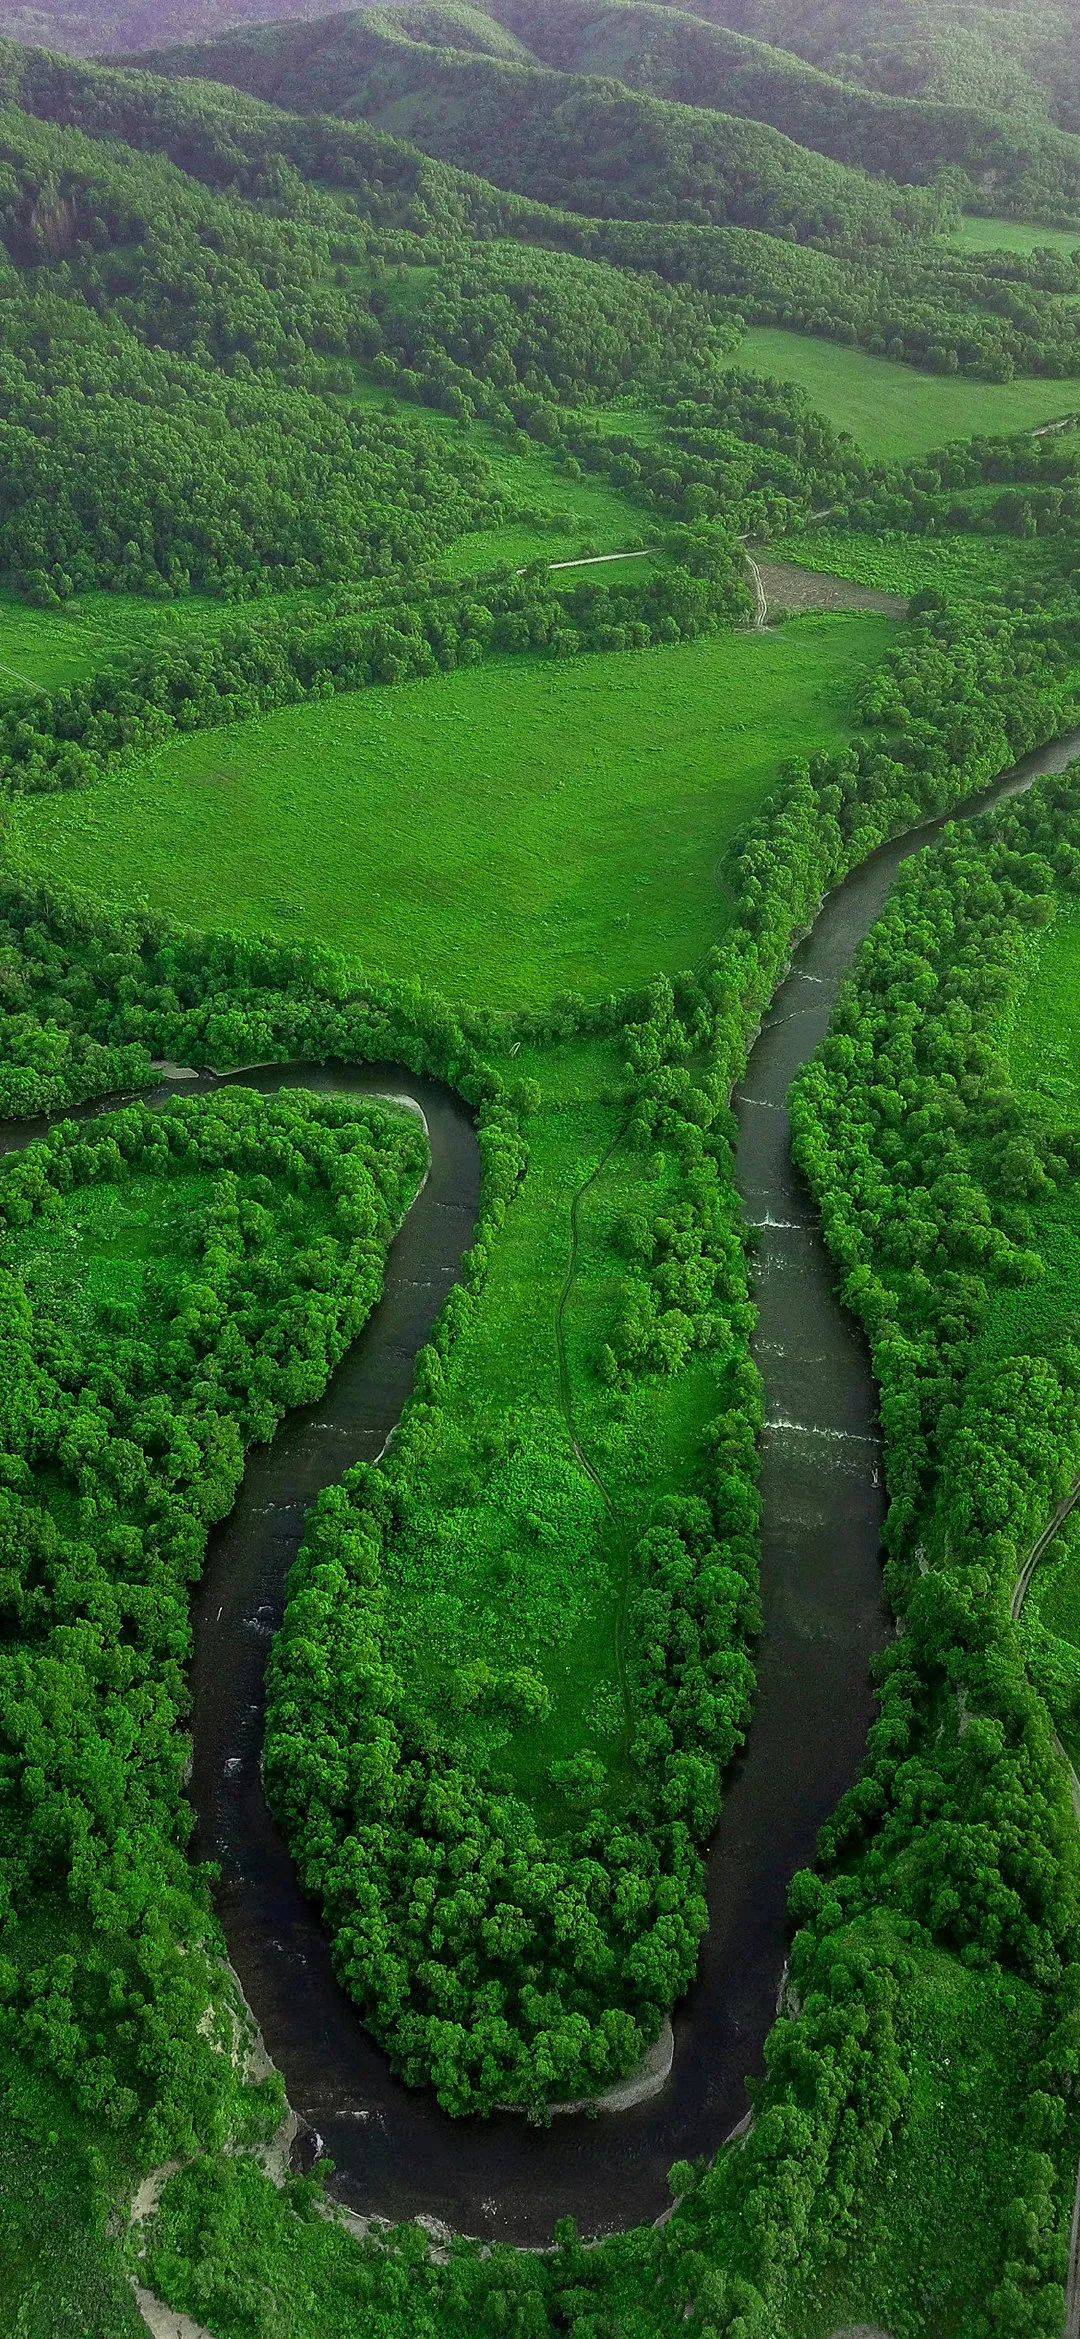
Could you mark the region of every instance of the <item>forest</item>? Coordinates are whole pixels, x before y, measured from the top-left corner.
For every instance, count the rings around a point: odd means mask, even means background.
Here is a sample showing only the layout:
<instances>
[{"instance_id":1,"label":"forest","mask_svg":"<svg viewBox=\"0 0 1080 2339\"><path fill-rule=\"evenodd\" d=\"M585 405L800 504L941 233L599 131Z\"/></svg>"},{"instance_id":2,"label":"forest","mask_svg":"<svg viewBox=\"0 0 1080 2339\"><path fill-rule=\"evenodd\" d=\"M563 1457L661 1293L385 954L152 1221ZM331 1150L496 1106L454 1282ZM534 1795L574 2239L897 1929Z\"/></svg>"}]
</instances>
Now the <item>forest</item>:
<instances>
[{"instance_id":1,"label":"forest","mask_svg":"<svg viewBox=\"0 0 1080 2339\"><path fill-rule=\"evenodd\" d=\"M1059 2339L1080 2310L1073 2232L1080 2160L1080 1249L1080 594L1080 129L1072 16L1003 0L805 9L798 0L412 0L331 14L122 7L0 11L0 2093L0 2304L19 2339L188 2339L675 2339Z\"/></svg>"}]
</instances>

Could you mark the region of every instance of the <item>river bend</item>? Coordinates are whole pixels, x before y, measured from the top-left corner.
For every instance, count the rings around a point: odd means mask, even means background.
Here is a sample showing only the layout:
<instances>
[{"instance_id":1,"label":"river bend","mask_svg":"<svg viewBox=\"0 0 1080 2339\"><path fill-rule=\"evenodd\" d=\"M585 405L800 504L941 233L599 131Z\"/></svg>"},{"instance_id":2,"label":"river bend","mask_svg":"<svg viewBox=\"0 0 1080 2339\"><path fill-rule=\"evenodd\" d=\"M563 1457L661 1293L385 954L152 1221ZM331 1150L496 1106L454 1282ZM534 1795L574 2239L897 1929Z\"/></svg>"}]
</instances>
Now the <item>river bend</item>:
<instances>
[{"instance_id":1,"label":"river bend","mask_svg":"<svg viewBox=\"0 0 1080 2339\"><path fill-rule=\"evenodd\" d=\"M756 1236L754 1352L765 1383L763 1614L756 1706L747 1751L733 1774L706 1867L710 1921L693 1989L676 2014L674 2068L660 2095L627 2111L561 2117L542 2130L511 2114L460 2122L396 2080L333 1975L329 1944L266 1805L259 1776L267 1657L311 1502L355 1462L379 1456L408 1396L415 1361L456 1279L475 1224L480 1182L478 1146L466 1106L447 1089L395 1066L290 1064L223 1076L268 1094L288 1085L335 1096L408 1098L426 1114L432 1170L390 1250L384 1295L315 1406L287 1417L269 1446L250 1453L236 1507L212 1536L194 1607L192 1790L198 1855L220 1863L219 1910L231 1959L294 2108L337 2164L331 2190L353 2209L397 2219L432 2214L462 2232L526 2244L548 2241L556 2218L570 2213L593 2234L655 2218L668 2203L667 2170L676 2159L712 2155L746 2111L745 2078L759 2069L784 1967L786 1890L793 1871L811 1860L819 1827L857 1774L871 1717L870 1660L890 1634L879 1569L885 1489L875 1387L863 1335L840 1306L817 1217L792 1164L786 1099L793 1081L824 1038L838 989L902 862L945 825L938 821L881 849L828 898L775 995L737 1092L737 1186ZM961 810L970 817L1080 756L1080 731L1035 754ZM31 1121L0 1124L0 1153L20 1150L49 1124ZM223 1080L166 1081L143 1102L218 1089Z\"/></svg>"}]
</instances>

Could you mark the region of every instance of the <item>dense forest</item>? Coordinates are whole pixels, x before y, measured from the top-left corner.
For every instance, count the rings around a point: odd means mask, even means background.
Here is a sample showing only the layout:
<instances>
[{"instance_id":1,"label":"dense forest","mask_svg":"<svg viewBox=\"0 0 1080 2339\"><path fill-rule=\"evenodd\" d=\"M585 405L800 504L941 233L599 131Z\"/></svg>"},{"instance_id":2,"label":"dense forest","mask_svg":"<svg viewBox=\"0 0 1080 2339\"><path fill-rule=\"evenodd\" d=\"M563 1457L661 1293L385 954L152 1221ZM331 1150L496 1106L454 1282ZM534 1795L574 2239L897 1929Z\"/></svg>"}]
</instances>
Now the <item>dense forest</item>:
<instances>
[{"instance_id":1,"label":"dense forest","mask_svg":"<svg viewBox=\"0 0 1080 2339\"><path fill-rule=\"evenodd\" d=\"M346 2339L347 2333L733 2339L1010 2339L1064 2329L1077 2161L1080 1661L1064 1515L1080 1483L1075 987L1080 828L1075 765L975 817L971 798L1080 725L1080 140L1072 18L1010 5L803 8L793 0L413 0L265 24L258 10L6 12L0 52L0 1504L0 2304L24 2339L127 2339L166 2306L218 2339ZM216 1535L288 1417L335 1458L258 1513L274 1595L221 1624L221 1700L231 1697L229 1632L259 1649L253 1842L209 1830L191 1653ZM808 1703L781 1722L807 1773L797 1814L754 1771L786 1630L837 1680L817 1582L860 1537L869 1555L835 1755ZM866 1411L814 1412L829 1365L766 1337L767 1293L812 1277ZM388 1432L358 1448L337 1378L385 1359L402 1399ZM864 903L867 935L834 999L803 941ZM399 1244L420 1209L453 1223L454 1268L440 1285ZM406 1104L414 1083L449 1116L476 1190L445 1193L441 1131ZM349 901L347 938L302 880L319 844ZM317 1090L340 1067L378 1067L379 1099ZM800 1028L796 1087L772 1094L769 1051ZM505 883L501 978L482 916ZM271 1856L296 1903L256 1900ZM817 1440L821 1520L801 1511Z\"/></svg>"},{"instance_id":2,"label":"dense forest","mask_svg":"<svg viewBox=\"0 0 1080 2339\"><path fill-rule=\"evenodd\" d=\"M178 54L174 62L304 110L318 108L404 128L429 150L552 202L571 184L581 209L644 216L722 217L780 232L792 169L799 168L803 234L878 241L883 231L861 174L914 185L951 172L987 205L1027 217L1073 218L1080 196L1080 151L1072 134L1036 117L850 86L788 54L671 8L620 0L605 7L562 0L554 8L502 0L487 36L482 12L433 7L369 10L243 35ZM800 145L799 161L766 134L771 128ZM825 175L806 150L826 155L843 169ZM762 125L748 148L741 117ZM930 215L910 204L911 223Z\"/></svg>"}]
</instances>

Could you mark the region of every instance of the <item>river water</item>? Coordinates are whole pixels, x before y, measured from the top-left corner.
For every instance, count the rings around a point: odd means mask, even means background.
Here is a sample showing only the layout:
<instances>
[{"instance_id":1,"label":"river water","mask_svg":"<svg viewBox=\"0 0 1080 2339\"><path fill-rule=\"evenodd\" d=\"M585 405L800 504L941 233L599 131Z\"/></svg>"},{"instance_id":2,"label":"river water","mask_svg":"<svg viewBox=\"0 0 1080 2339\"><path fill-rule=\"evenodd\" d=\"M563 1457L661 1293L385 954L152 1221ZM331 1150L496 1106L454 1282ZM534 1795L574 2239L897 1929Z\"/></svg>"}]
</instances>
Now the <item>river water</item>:
<instances>
[{"instance_id":1,"label":"river water","mask_svg":"<svg viewBox=\"0 0 1080 2339\"><path fill-rule=\"evenodd\" d=\"M562 2116L540 2130L515 2115L456 2122L395 2078L334 1978L327 1941L264 1802L259 1773L266 1661L310 1503L354 1462L378 1457L407 1399L415 1359L455 1281L473 1231L479 1195L479 1153L467 1109L449 1090L395 1066L289 1064L224 1076L265 1093L303 1085L319 1094L408 1097L426 1114L432 1170L390 1252L384 1296L316 1406L286 1418L270 1446L250 1454L237 1505L212 1537L194 1608L192 1793L198 1855L220 1863L218 1903L231 1959L294 2108L336 2163L332 2191L352 2208L396 2219L432 2214L459 2231L520 2243L546 2242L562 2214L594 2234L654 2218L666 2207L671 2162L713 2154L740 2119L775 2011L785 1958L785 1901L791 1874L810 1861L819 1827L858 1772L871 1716L869 1662L891 1631L880 1584L883 1471L874 1382L862 1334L839 1305L817 1217L791 1163L787 1092L825 1034L838 988L905 859L945 825L938 821L881 849L828 898L773 1000L737 1092L737 1182L748 1220L759 1230L754 1265L755 1345L768 1402L763 1461L762 1635L754 1722L707 1859L710 1923L693 1989L676 2014L674 2068L660 2095L625 2112ZM1043 749L962 810L971 817L1080 756L1080 731ZM0 1126L0 1152L22 1149L47 1123ZM210 1074L161 1086L148 1101L221 1087Z\"/></svg>"}]
</instances>

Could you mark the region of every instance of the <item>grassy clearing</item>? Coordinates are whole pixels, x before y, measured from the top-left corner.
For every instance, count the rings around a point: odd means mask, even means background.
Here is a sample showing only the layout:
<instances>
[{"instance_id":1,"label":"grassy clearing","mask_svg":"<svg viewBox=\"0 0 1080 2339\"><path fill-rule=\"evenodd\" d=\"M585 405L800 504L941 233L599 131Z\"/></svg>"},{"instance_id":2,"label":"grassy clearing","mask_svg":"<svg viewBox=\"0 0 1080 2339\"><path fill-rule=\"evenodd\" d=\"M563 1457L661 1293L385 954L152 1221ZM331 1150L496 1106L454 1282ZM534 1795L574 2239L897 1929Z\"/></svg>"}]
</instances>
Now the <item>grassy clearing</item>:
<instances>
[{"instance_id":1,"label":"grassy clearing","mask_svg":"<svg viewBox=\"0 0 1080 2339\"><path fill-rule=\"evenodd\" d=\"M964 249L972 253L1003 252L1026 254L1041 250L1049 250L1058 256L1068 259L1080 252L1080 234L1073 230L1044 227L1006 219L971 215L963 219L953 240Z\"/></svg>"},{"instance_id":2,"label":"grassy clearing","mask_svg":"<svg viewBox=\"0 0 1080 2339\"><path fill-rule=\"evenodd\" d=\"M1080 911L1069 906L1040 938L1033 952L1029 978L1018 1001L1009 1038L1010 1069L1018 1085L1038 1092L1064 1124L1074 1126L1080 1087ZM975 1364L1019 1354L1050 1353L1080 1333L1080 1188L1074 1182L1058 1188L1038 1202L1035 1246L1044 1266L1040 1280L1017 1288L999 1290L976 1352ZM1032 1581L1021 1625L1029 1669L1048 1706L1055 1726L1074 1765L1080 1763L1080 1518L1074 1517L1058 1536Z\"/></svg>"},{"instance_id":3,"label":"grassy clearing","mask_svg":"<svg viewBox=\"0 0 1080 2339\"><path fill-rule=\"evenodd\" d=\"M863 534L822 526L778 541L770 547L771 554L807 568L899 594L911 595L923 589L937 589L952 603L1014 607L1017 589L1055 577L1070 548L1056 548L1052 542L1025 540L1003 534L979 535L959 532L923 537L897 531Z\"/></svg>"},{"instance_id":4,"label":"grassy clearing","mask_svg":"<svg viewBox=\"0 0 1080 2339\"><path fill-rule=\"evenodd\" d=\"M650 516L629 497L598 479L565 474L554 455L537 446L512 447L481 424L466 426L363 381L351 403L397 412L414 425L484 453L506 504L506 517L500 524L464 534L444 552L436 566L447 577L466 579L505 561L519 567L536 560L552 563L639 546L651 532ZM200 594L162 601L120 592L90 592L54 610L34 607L0 586L0 700L27 685L50 689L82 680L114 658L215 632L235 622L260 616L313 615L335 600L341 588L330 585L269 595L264 600L234 604ZM630 411L612 418L612 427L633 428Z\"/></svg>"},{"instance_id":5,"label":"grassy clearing","mask_svg":"<svg viewBox=\"0 0 1080 2339\"><path fill-rule=\"evenodd\" d=\"M1037 1085L1060 1102L1063 1113L1074 1110L1080 1081L1080 912L1070 905L1063 910L1042 938L1033 972L1020 1006L1011 1042L1011 1065L1016 1078Z\"/></svg>"},{"instance_id":6,"label":"grassy clearing","mask_svg":"<svg viewBox=\"0 0 1080 2339\"><path fill-rule=\"evenodd\" d=\"M1080 912L1068 907L1040 940L1028 983L1018 1003L1010 1043L1010 1067L1017 1083L1040 1091L1063 1121L1074 1122L1080 1083ZM1074 1184L1059 1188L1038 1204L1036 1242L1046 1270L1039 1282L998 1292L980 1353L995 1356L1026 1349L1037 1353L1076 1333L1080 1323L1080 1187Z\"/></svg>"},{"instance_id":7,"label":"grassy clearing","mask_svg":"<svg viewBox=\"0 0 1080 2339\"><path fill-rule=\"evenodd\" d=\"M1019 1626L1029 1673L1044 1698L1059 1738L1075 1771L1080 1763L1080 1515L1074 1512L1053 1542L1032 1579Z\"/></svg>"},{"instance_id":8,"label":"grassy clearing","mask_svg":"<svg viewBox=\"0 0 1080 2339\"><path fill-rule=\"evenodd\" d=\"M1016 1081L1040 1092L1064 1125L1074 1126L1080 1094L1080 910L1069 905L1039 939L1029 980L1018 1005L1010 1040L1010 1066ZM1080 1515L1074 1514L1055 1540L1032 1579L1021 1626L1029 1667L1075 1769L1080 1763ZM1045 1269L1042 1280L1017 1292L1000 1294L985 1341L992 1354L1052 1348L1080 1334L1080 1189L1074 1184L1058 1190L1038 1207L1038 1247Z\"/></svg>"},{"instance_id":9,"label":"grassy clearing","mask_svg":"<svg viewBox=\"0 0 1080 2339\"><path fill-rule=\"evenodd\" d=\"M552 561L636 546L652 529L651 515L621 491L596 478L571 476L554 453L528 441L514 446L482 423L464 424L388 390L359 374L348 404L387 412L485 458L508 508L505 525L463 537L447 550L438 565L446 575L464 575L500 559ZM643 409L614 409L593 418L635 436L656 437L657 429Z\"/></svg>"},{"instance_id":10,"label":"grassy clearing","mask_svg":"<svg viewBox=\"0 0 1080 2339\"><path fill-rule=\"evenodd\" d=\"M391 1548L385 1574L389 1622L413 1696L445 1718L447 1683L462 1683L479 1659L527 1669L544 1681L546 1710L540 1719L510 1720L463 1710L456 1726L471 1763L530 1798L542 1817L559 1823L564 1805L550 1766L582 1752L600 1763L615 1795L623 1772L626 1713L618 1660L619 1616L626 1597L629 1550L663 1496L698 1481L703 1433L717 1408L716 1366L699 1357L674 1374L644 1378L629 1392L613 1393L601 1377L600 1358L622 1298L626 1270L619 1246L619 1221L646 1179L667 1175L624 1139L624 1080L617 1051L610 1043L577 1041L561 1047L520 1051L513 1069L538 1085L540 1102L526 1119L527 1181L494 1250L476 1318L461 1336L450 1358L446 1402L412 1469L408 1424L399 1435L399 1458L410 1493L403 1532ZM561 1303L573 1434L606 1485L610 1506L575 1454L560 1373L558 1326ZM571 1201L599 1167L580 1204L578 1249L571 1283Z\"/></svg>"},{"instance_id":11,"label":"grassy clearing","mask_svg":"<svg viewBox=\"0 0 1080 2339\"><path fill-rule=\"evenodd\" d=\"M717 863L792 754L837 746L850 732L857 679L882 657L895 629L887 618L843 616L800 620L770 635L734 634L648 652L495 661L435 679L357 694L182 738L81 793L25 801L13 816L13 832L34 866L124 903L141 899L190 923L326 943L393 977L423 976L452 999L509 1009L569 987L595 998L698 959L723 924Z\"/></svg>"},{"instance_id":12,"label":"grassy clearing","mask_svg":"<svg viewBox=\"0 0 1080 2339\"><path fill-rule=\"evenodd\" d=\"M820 338L771 328L750 329L733 361L743 371L789 380L804 388L814 405L837 429L848 433L868 455L887 461L905 460L960 439L1022 431L1080 409L1080 380L1019 380L1004 384L925 374L901 363L869 355Z\"/></svg>"},{"instance_id":13,"label":"grassy clearing","mask_svg":"<svg viewBox=\"0 0 1080 2339\"><path fill-rule=\"evenodd\" d=\"M218 629L237 618L234 606L196 594L177 601L156 601L134 595L100 592L83 595L57 610L30 606L11 591L0 589L0 696L13 694L17 687L28 685L50 690L78 681L123 653L150 650L170 641L185 643L197 634ZM297 596L280 596L267 606L278 608Z\"/></svg>"}]
</instances>

